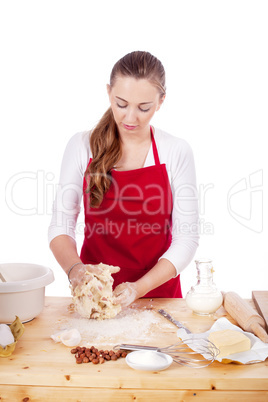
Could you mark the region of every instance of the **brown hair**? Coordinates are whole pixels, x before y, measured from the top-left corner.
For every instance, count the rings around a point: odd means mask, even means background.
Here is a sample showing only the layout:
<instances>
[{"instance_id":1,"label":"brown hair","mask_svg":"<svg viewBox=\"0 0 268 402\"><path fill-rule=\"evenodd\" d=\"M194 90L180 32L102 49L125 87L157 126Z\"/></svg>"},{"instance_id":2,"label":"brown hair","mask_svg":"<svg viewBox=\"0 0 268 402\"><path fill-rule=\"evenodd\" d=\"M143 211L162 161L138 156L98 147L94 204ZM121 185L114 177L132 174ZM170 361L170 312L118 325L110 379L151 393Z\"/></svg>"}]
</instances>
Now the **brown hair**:
<instances>
[{"instance_id":1,"label":"brown hair","mask_svg":"<svg viewBox=\"0 0 268 402\"><path fill-rule=\"evenodd\" d=\"M90 207L97 207L101 204L104 195L109 189L111 183L110 174L113 167L115 167L121 156L121 143L119 134L111 108L109 108L102 117L92 132L90 138L90 144L92 155L92 160L86 172L89 177L88 191L90 192ZM114 66L110 75L110 87L114 85L115 81L118 76L129 76L138 79L147 79L158 88L161 97L165 95L165 71L161 62L155 57L148 52L142 51L134 51L121 58Z\"/></svg>"}]
</instances>

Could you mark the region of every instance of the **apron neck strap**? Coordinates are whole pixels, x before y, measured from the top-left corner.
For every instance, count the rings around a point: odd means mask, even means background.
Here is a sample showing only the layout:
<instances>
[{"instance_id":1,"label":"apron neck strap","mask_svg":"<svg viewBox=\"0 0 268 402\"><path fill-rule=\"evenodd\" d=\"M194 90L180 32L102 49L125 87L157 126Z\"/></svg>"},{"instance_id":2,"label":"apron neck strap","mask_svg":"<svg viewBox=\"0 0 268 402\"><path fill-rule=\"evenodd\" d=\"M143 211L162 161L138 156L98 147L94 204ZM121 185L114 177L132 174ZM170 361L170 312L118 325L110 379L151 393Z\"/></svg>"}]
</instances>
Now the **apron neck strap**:
<instances>
[{"instance_id":1,"label":"apron neck strap","mask_svg":"<svg viewBox=\"0 0 268 402\"><path fill-rule=\"evenodd\" d=\"M152 126L150 126L151 136L152 142L153 152L155 163L155 165L160 165L160 162L158 153L154 137Z\"/></svg>"}]
</instances>

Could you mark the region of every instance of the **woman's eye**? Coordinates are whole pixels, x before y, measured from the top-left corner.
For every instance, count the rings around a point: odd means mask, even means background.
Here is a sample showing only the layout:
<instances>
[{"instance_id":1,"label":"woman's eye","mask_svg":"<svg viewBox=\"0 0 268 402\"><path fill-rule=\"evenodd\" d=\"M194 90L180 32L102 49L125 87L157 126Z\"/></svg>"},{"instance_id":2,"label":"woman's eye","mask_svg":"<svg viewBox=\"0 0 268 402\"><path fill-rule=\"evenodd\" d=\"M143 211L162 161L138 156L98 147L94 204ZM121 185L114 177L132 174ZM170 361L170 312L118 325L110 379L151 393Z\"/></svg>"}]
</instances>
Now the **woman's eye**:
<instances>
[{"instance_id":1,"label":"woman's eye","mask_svg":"<svg viewBox=\"0 0 268 402\"><path fill-rule=\"evenodd\" d=\"M116 102L117 107L122 109L127 107L127 105L121 105L117 103ZM143 109L139 107L139 110L143 112L147 112L151 109L150 108L146 109Z\"/></svg>"},{"instance_id":2,"label":"woman's eye","mask_svg":"<svg viewBox=\"0 0 268 402\"><path fill-rule=\"evenodd\" d=\"M148 112L150 109L151 108L145 109L140 108L139 107L140 111L144 112Z\"/></svg>"}]
</instances>

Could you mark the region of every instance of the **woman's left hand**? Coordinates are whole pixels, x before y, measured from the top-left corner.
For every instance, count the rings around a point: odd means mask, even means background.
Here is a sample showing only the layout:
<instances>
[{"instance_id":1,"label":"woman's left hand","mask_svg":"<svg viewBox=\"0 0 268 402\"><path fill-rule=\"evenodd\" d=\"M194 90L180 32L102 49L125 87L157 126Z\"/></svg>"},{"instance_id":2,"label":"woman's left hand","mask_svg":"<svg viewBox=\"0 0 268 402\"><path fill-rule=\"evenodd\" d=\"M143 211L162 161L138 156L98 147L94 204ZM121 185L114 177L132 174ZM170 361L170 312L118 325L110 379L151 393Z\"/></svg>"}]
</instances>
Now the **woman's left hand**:
<instances>
[{"instance_id":1,"label":"woman's left hand","mask_svg":"<svg viewBox=\"0 0 268 402\"><path fill-rule=\"evenodd\" d=\"M118 285L115 289L113 293L116 298L115 301L116 304L120 304L123 307L127 307L139 297L138 294L137 284L134 282L125 282L123 283Z\"/></svg>"}]
</instances>

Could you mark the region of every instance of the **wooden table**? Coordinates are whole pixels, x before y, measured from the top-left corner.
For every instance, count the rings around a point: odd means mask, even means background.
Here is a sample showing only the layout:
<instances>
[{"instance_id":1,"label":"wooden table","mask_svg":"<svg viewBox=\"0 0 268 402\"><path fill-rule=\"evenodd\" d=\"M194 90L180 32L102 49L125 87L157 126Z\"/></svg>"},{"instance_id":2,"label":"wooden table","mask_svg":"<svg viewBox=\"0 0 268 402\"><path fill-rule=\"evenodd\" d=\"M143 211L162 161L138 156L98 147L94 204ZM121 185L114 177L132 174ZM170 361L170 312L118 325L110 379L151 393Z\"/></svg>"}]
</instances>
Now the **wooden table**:
<instances>
[{"instance_id":1,"label":"wooden table","mask_svg":"<svg viewBox=\"0 0 268 402\"><path fill-rule=\"evenodd\" d=\"M268 361L251 365L223 364L216 361L206 368L199 369L186 367L173 363L167 370L155 372L139 371L129 368L124 359L120 359L96 365L91 364L76 364L74 357L68 348L62 344L56 343L50 338L53 326L58 319L71 313L67 310L72 299L68 298L46 297L44 310L37 318L30 322L25 324L25 332L19 341L14 354L8 358L0 358L0 401L7 401L100 401L169 401L234 401L252 401L257 402L268 401ZM192 332L202 332L208 330L216 319L224 315L234 323L222 306L215 317L199 317L195 315L187 308L183 299L144 299L136 302L136 308L145 308L149 306L155 310L162 308L167 310L178 319L185 323ZM152 334L147 344L162 346L177 342L176 327L170 329Z\"/></svg>"}]
</instances>

